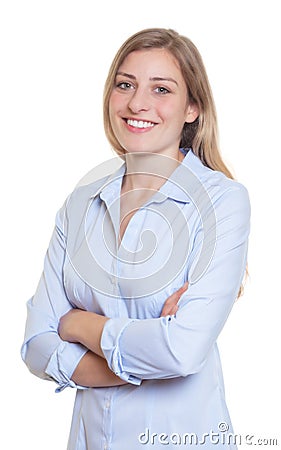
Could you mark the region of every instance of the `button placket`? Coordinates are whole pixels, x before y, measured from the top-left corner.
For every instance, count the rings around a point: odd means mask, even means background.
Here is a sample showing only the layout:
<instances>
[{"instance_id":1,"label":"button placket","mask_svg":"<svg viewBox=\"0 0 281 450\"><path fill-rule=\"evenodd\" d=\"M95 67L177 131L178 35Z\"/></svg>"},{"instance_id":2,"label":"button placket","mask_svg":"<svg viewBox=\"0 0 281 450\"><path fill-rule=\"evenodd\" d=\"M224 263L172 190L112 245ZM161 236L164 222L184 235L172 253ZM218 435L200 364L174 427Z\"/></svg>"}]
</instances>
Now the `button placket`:
<instances>
[{"instance_id":1,"label":"button placket","mask_svg":"<svg viewBox=\"0 0 281 450\"><path fill-rule=\"evenodd\" d=\"M112 392L107 392L107 394L104 399L104 438L103 449L105 449L109 450L110 446L111 436L112 429L111 431L112 421L111 414L112 396Z\"/></svg>"}]
</instances>

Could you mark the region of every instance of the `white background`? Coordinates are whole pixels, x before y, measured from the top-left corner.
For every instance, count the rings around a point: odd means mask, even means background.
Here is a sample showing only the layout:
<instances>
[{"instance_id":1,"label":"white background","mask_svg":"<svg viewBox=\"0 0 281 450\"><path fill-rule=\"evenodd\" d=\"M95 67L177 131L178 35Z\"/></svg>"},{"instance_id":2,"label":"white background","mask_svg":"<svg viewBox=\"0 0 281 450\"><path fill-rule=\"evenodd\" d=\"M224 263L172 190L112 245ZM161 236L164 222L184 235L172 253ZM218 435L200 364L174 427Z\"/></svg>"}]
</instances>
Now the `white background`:
<instances>
[{"instance_id":1,"label":"white background","mask_svg":"<svg viewBox=\"0 0 281 450\"><path fill-rule=\"evenodd\" d=\"M228 405L236 433L255 434L256 438L280 438L280 365L280 282L280 165L280 45L281 39L279 1L250 1L156 0L100 2L81 0L17 1L1 1L0 17L1 69L0 73L1 181L1 254L2 258L1 305L1 440L5 440L4 450L26 448L30 450L65 449L67 440L75 391L67 389L60 394L54 394L55 385L35 378L28 371L20 359L19 352L23 337L26 311L25 303L34 292L42 269L43 259L53 227L55 214L68 194L83 175L100 162L113 156L103 134L102 115L102 94L105 77L114 54L125 39L138 30L149 27L170 27L191 38L200 50L206 65L217 106L223 156L234 171L236 177L248 187L252 205L252 226L249 254L249 278L244 296L237 302L219 340L224 371ZM245 443L240 449L250 448Z\"/></svg>"}]
</instances>

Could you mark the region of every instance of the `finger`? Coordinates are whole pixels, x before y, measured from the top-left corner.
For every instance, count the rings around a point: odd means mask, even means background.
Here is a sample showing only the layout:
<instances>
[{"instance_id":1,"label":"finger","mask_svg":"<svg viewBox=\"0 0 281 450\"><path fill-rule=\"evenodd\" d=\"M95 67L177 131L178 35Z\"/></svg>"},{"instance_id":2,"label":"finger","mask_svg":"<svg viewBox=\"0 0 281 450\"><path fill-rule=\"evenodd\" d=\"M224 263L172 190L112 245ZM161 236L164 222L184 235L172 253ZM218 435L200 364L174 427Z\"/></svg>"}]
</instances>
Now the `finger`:
<instances>
[{"instance_id":1,"label":"finger","mask_svg":"<svg viewBox=\"0 0 281 450\"><path fill-rule=\"evenodd\" d=\"M175 315L178 310L179 309L177 304L173 304L175 305L166 306L166 305L164 306L162 311L160 317L165 317L171 315Z\"/></svg>"},{"instance_id":2,"label":"finger","mask_svg":"<svg viewBox=\"0 0 281 450\"><path fill-rule=\"evenodd\" d=\"M188 286L188 282L187 282L182 286L169 297L166 301L166 303L172 303L179 300L180 296L187 290Z\"/></svg>"},{"instance_id":3,"label":"finger","mask_svg":"<svg viewBox=\"0 0 281 450\"><path fill-rule=\"evenodd\" d=\"M170 315L175 315L177 312L179 308L178 309L178 305L174 305L171 309L170 311Z\"/></svg>"},{"instance_id":4,"label":"finger","mask_svg":"<svg viewBox=\"0 0 281 450\"><path fill-rule=\"evenodd\" d=\"M172 308L176 307L176 312L178 309L177 304L182 294L187 290L188 286L188 282L185 282L180 288L168 297L162 309L160 317L164 317L171 314L175 314L174 310Z\"/></svg>"},{"instance_id":5,"label":"finger","mask_svg":"<svg viewBox=\"0 0 281 450\"><path fill-rule=\"evenodd\" d=\"M177 301L178 301L181 295L187 290L188 286L188 282L187 282L182 286L170 296L167 300L168 302L170 301L172 302L176 300Z\"/></svg>"},{"instance_id":6,"label":"finger","mask_svg":"<svg viewBox=\"0 0 281 450\"><path fill-rule=\"evenodd\" d=\"M160 318L161 317L167 317L165 316L169 315L170 307L165 304L161 312Z\"/></svg>"},{"instance_id":7,"label":"finger","mask_svg":"<svg viewBox=\"0 0 281 450\"><path fill-rule=\"evenodd\" d=\"M170 303L177 302L184 291L182 286L181 288L180 288L168 297L169 298L165 301L168 303Z\"/></svg>"},{"instance_id":8,"label":"finger","mask_svg":"<svg viewBox=\"0 0 281 450\"><path fill-rule=\"evenodd\" d=\"M186 291L188 288L188 283L189 285L188 281L186 281L181 288L180 287L178 291L182 292L181 293Z\"/></svg>"},{"instance_id":9,"label":"finger","mask_svg":"<svg viewBox=\"0 0 281 450\"><path fill-rule=\"evenodd\" d=\"M172 308L173 310L174 305L167 305L165 304L162 310L160 317L165 317L171 314Z\"/></svg>"}]
</instances>

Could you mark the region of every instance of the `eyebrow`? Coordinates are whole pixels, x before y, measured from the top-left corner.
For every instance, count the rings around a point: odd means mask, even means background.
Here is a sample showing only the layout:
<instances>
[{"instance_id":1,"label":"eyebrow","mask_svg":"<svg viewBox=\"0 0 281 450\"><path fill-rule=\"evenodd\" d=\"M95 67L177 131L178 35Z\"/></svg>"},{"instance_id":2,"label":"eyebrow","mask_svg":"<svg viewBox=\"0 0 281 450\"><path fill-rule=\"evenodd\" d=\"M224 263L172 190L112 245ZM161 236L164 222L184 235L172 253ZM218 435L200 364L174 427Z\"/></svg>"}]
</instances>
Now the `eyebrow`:
<instances>
[{"instance_id":1,"label":"eyebrow","mask_svg":"<svg viewBox=\"0 0 281 450\"><path fill-rule=\"evenodd\" d=\"M177 81L174 79L170 77L152 77L148 79L151 81L169 81L175 83L177 85L178 85ZM123 72L117 72L116 76L119 75L124 76L130 79L135 80L136 80L136 77L134 75Z\"/></svg>"}]
</instances>

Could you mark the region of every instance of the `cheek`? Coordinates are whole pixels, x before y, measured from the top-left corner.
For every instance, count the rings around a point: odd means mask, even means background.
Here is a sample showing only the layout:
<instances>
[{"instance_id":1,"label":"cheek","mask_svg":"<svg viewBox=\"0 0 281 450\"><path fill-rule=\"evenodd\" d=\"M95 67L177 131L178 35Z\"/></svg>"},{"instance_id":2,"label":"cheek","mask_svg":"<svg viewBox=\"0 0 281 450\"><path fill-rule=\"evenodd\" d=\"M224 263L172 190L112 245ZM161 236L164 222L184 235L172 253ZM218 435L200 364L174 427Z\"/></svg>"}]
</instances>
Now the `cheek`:
<instances>
[{"instance_id":1,"label":"cheek","mask_svg":"<svg viewBox=\"0 0 281 450\"><path fill-rule=\"evenodd\" d=\"M116 127L118 128L120 125L120 119L124 114L125 109L126 111L126 106L124 100L124 96L121 95L113 92L111 95L109 102L109 119L114 130L116 131Z\"/></svg>"},{"instance_id":2,"label":"cheek","mask_svg":"<svg viewBox=\"0 0 281 450\"><path fill-rule=\"evenodd\" d=\"M113 104L109 103L109 108L108 110L109 114L109 118L111 122L114 116L112 105Z\"/></svg>"},{"instance_id":3,"label":"cheek","mask_svg":"<svg viewBox=\"0 0 281 450\"><path fill-rule=\"evenodd\" d=\"M114 99L112 93L109 100L109 113L111 116L114 110Z\"/></svg>"},{"instance_id":4,"label":"cheek","mask_svg":"<svg viewBox=\"0 0 281 450\"><path fill-rule=\"evenodd\" d=\"M112 125L116 122L116 118L117 108L116 102L113 96L111 96L109 103L109 119Z\"/></svg>"},{"instance_id":5,"label":"cheek","mask_svg":"<svg viewBox=\"0 0 281 450\"><path fill-rule=\"evenodd\" d=\"M118 105L118 99L115 93L113 92L110 97L109 102L109 114L112 115L116 112Z\"/></svg>"},{"instance_id":6,"label":"cheek","mask_svg":"<svg viewBox=\"0 0 281 450\"><path fill-rule=\"evenodd\" d=\"M164 105L166 106L161 110L161 114L163 119L170 123L170 125L174 128L182 128L185 122L186 116L186 105L180 102L172 102L168 105Z\"/></svg>"},{"instance_id":7,"label":"cheek","mask_svg":"<svg viewBox=\"0 0 281 450\"><path fill-rule=\"evenodd\" d=\"M115 112L122 109L126 101L124 97L126 97L125 96L115 91L114 90L111 94L109 101L109 109L111 109L113 113L114 112Z\"/></svg>"}]
</instances>

